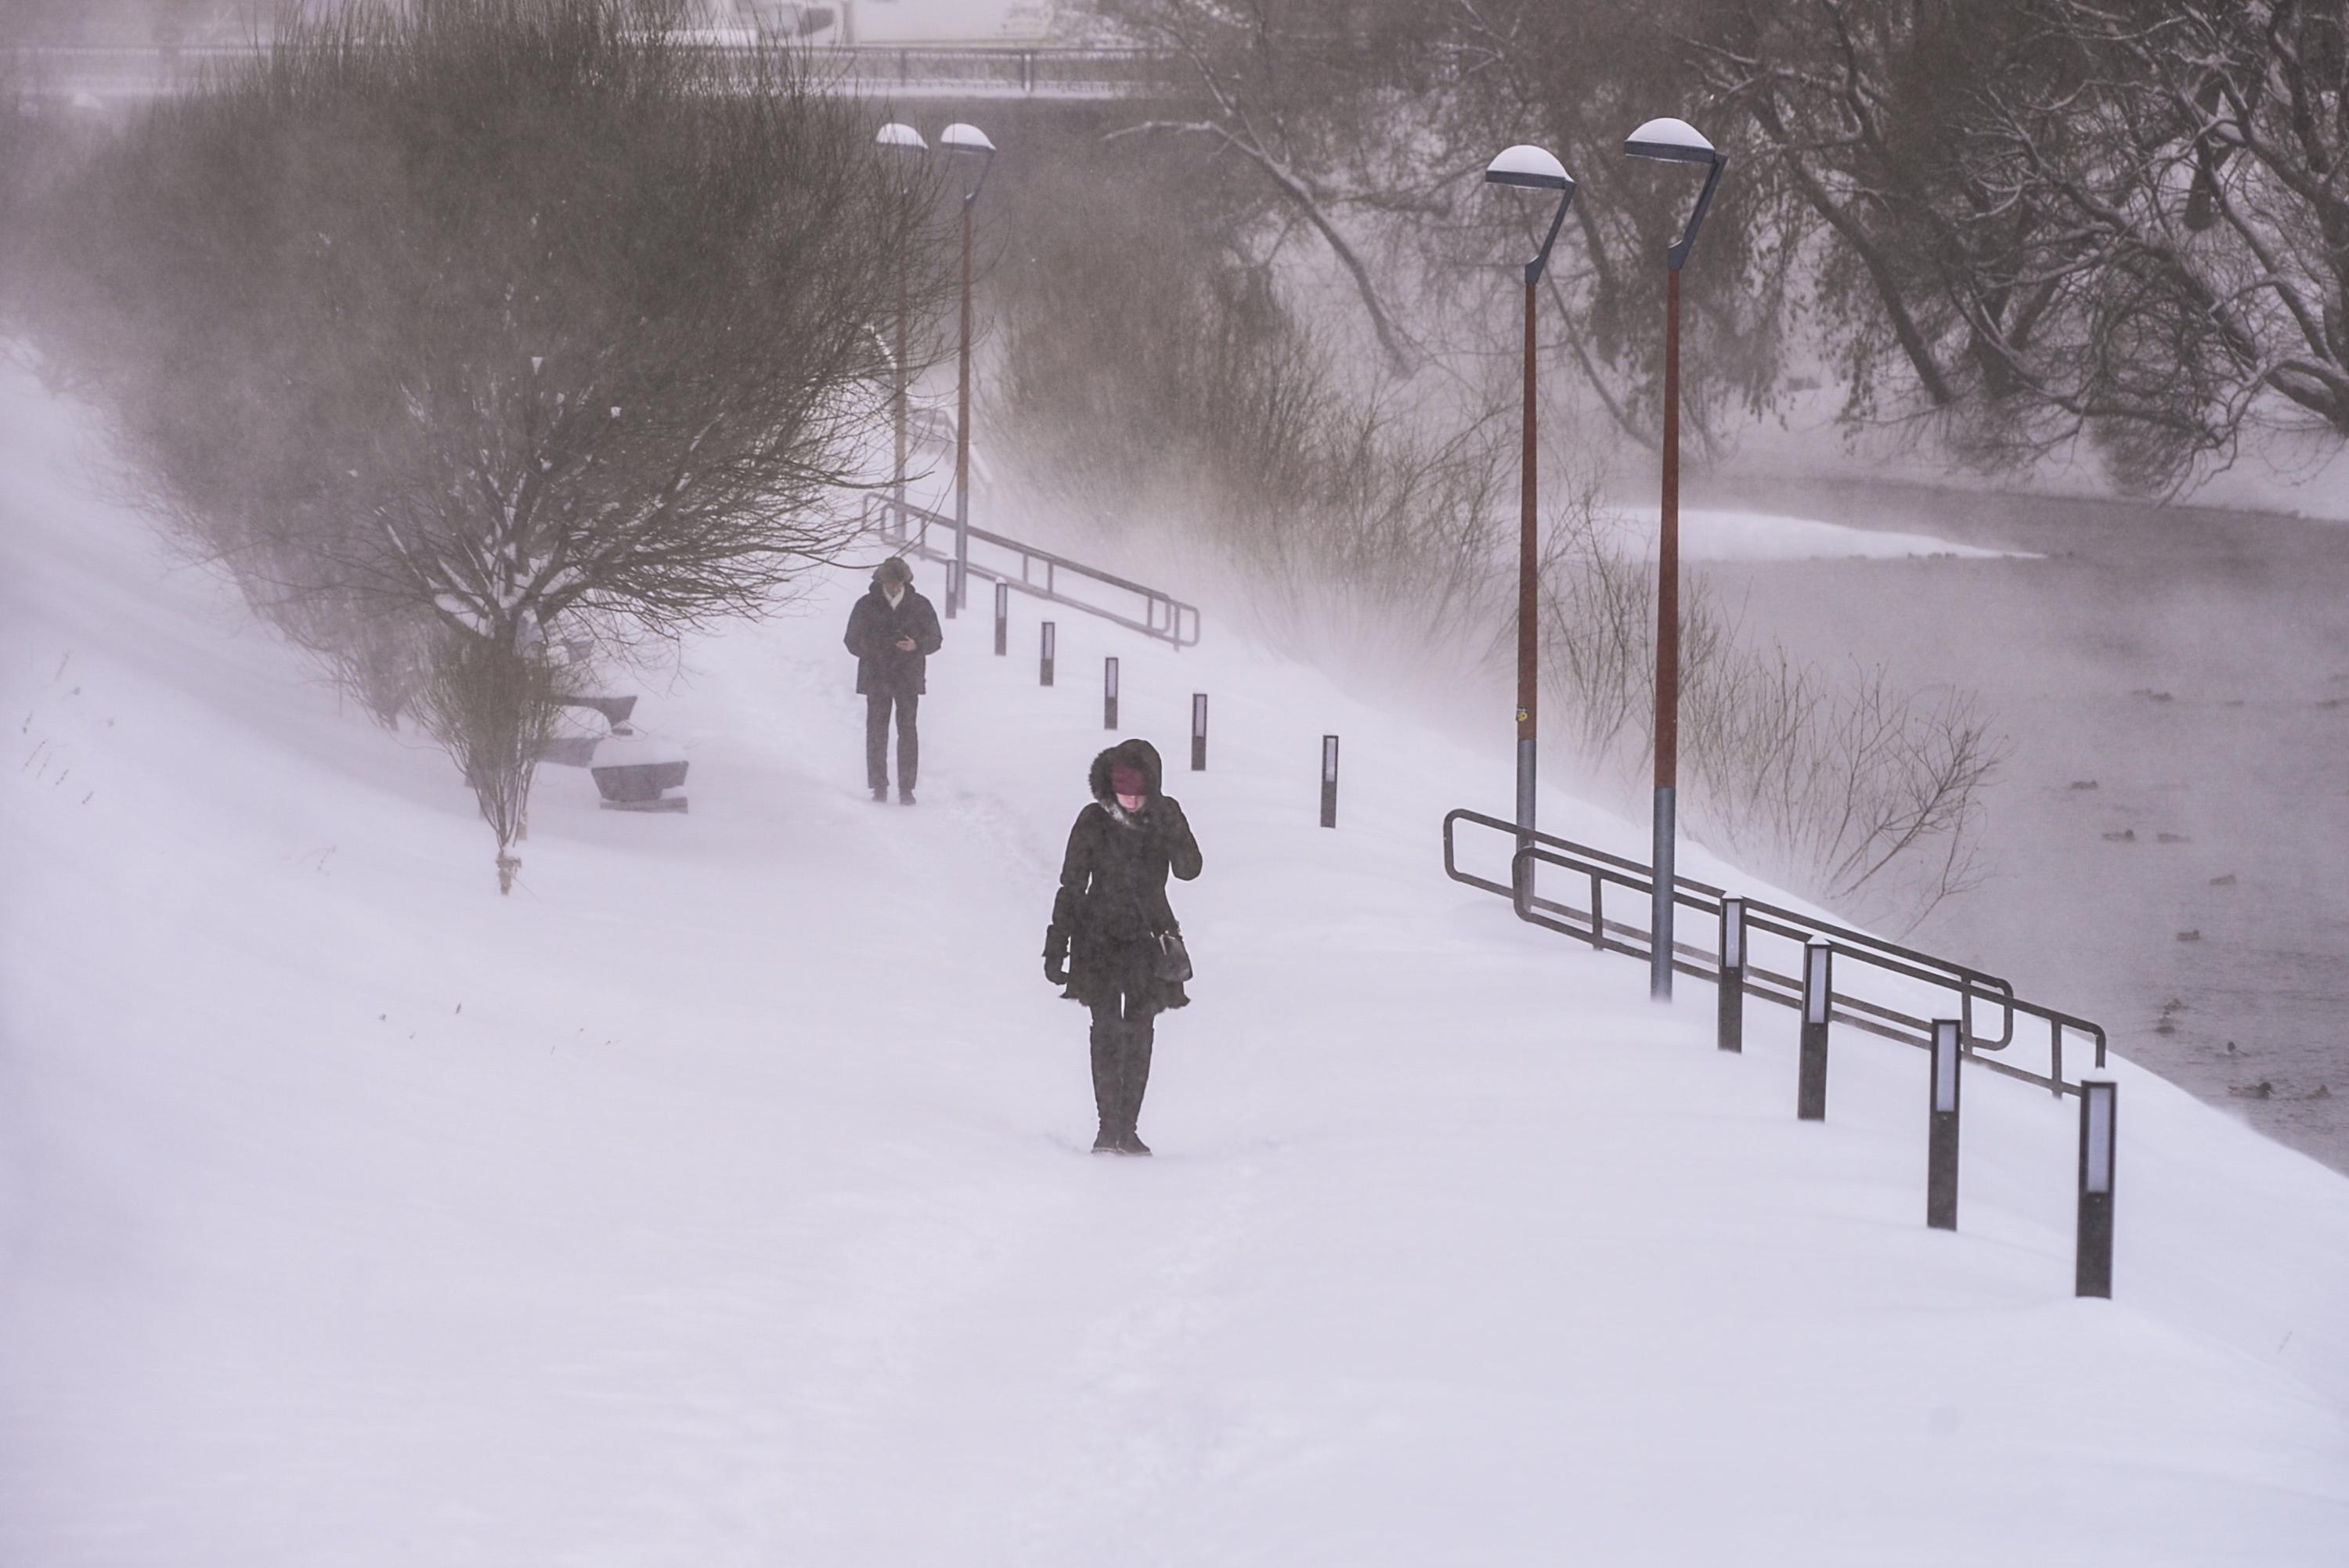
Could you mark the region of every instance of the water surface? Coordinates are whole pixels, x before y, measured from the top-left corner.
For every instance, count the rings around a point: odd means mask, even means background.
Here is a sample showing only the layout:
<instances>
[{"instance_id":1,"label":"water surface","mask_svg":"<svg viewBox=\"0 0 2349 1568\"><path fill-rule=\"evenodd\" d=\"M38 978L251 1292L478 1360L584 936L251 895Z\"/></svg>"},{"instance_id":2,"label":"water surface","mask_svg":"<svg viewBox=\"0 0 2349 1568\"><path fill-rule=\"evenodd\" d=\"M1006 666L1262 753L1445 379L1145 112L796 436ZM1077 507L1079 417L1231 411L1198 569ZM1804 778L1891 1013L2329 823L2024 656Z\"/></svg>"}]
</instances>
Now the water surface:
<instances>
[{"instance_id":1,"label":"water surface","mask_svg":"<svg viewBox=\"0 0 2349 1568\"><path fill-rule=\"evenodd\" d=\"M2013 749L1988 799L1985 886L1929 915L1912 940L2011 978L2023 994L2100 1021L2118 1050L2337 1169L2349 1171L2349 526L2183 508L1878 486L1743 480L1714 500L2037 553L2038 560L1782 562L1706 566L1713 582L1806 657L1887 664L1907 682L1970 686Z\"/></svg>"}]
</instances>

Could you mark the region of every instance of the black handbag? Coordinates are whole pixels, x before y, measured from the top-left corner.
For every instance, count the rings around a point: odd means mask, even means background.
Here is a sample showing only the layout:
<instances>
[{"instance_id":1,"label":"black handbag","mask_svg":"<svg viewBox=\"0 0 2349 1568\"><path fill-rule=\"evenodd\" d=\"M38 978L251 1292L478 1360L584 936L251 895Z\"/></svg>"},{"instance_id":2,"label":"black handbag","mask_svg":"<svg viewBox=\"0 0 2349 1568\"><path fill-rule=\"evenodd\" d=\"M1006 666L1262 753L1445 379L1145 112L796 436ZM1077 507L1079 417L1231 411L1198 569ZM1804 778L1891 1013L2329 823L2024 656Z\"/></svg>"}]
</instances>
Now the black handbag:
<instances>
[{"instance_id":1,"label":"black handbag","mask_svg":"<svg viewBox=\"0 0 2349 1568\"><path fill-rule=\"evenodd\" d=\"M1169 930L1156 934L1157 953L1154 969L1156 978L1164 984L1180 985L1192 980L1195 972L1189 954L1179 931Z\"/></svg>"}]
</instances>

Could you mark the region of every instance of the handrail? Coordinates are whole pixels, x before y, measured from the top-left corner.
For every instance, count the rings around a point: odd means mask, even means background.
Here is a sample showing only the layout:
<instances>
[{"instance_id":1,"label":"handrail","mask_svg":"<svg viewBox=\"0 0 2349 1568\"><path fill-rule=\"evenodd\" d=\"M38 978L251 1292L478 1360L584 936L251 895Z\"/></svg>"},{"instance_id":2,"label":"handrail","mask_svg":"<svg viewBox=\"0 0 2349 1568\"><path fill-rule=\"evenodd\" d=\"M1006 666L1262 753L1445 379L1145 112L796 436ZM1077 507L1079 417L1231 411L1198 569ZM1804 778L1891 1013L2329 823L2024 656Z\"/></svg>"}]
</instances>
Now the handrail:
<instances>
[{"instance_id":1,"label":"handrail","mask_svg":"<svg viewBox=\"0 0 2349 1568\"><path fill-rule=\"evenodd\" d=\"M1822 935L1850 950L1867 950L1898 962L1873 961L1909 977L2006 1005L2013 999L2012 984L1988 973L1750 897L1744 901L1748 927L1805 942ZM1606 867L1605 879L1646 893L1652 889L1648 865L1537 830L1530 841ZM1453 822L1464 820L1519 838L1517 825L1464 809L1450 813L1445 820L1446 872L1454 879L1514 898L1516 890L1459 872L1454 849ZM1674 902L1717 917L1725 890L1685 877L1674 877ZM2002 1048L2012 1040L2011 1019L1996 1039L1968 1033L1986 1048ZM1676 942L1675 952L1710 957L1702 949ZM1537 899L1536 905L1583 916L1583 913Z\"/></svg>"},{"instance_id":2,"label":"handrail","mask_svg":"<svg viewBox=\"0 0 2349 1568\"><path fill-rule=\"evenodd\" d=\"M1520 919L1587 943L1595 949L1650 959L1653 951L1651 931L1605 918L1604 888L1610 883L1651 897L1651 869L1628 859L1462 808L1446 814L1443 828L1444 868L1450 879L1509 898ZM2080 1093L2078 1084L2064 1078L2064 1033L2068 1028L2092 1037L2096 1068L2106 1065L2106 1032L2091 1021L2015 996L2010 982L1979 970L1761 901L1747 898L1745 929L1805 944L1822 940L1840 956L1876 970L1949 990L1958 996L1961 1049L1991 1069L2065 1094ZM1838 990L1830 995L1833 1020L1921 1048L1930 1049L1931 1021ZM1518 841L1511 860L1511 882L1506 885L1459 869L1455 829L1463 821L1507 834ZM2016 1016L2033 1016L2049 1023L2049 1072L2044 1076L1982 1054L2002 1051L2013 1042ZM1591 907L1586 910L1534 894L1533 865L1552 864L1589 879ZM1797 1009L1802 1000L1801 980L1749 964L1744 966L1744 992ZM1674 902L1718 918L1723 913L1724 890L1675 876ZM1690 944L1673 943L1673 968L1698 979L1721 983L1719 957ZM1996 1038L1974 1032L1975 997L2000 1009L2002 1026Z\"/></svg>"},{"instance_id":3,"label":"handrail","mask_svg":"<svg viewBox=\"0 0 2349 1568\"><path fill-rule=\"evenodd\" d=\"M973 525L967 530L969 540L1018 555L1017 576L973 562L966 564L973 579L1004 583L1013 590L1095 616L1169 644L1177 650L1198 644L1201 633L1201 611L1163 592ZM868 529L874 527L874 512L882 514L878 529L883 539L934 562L952 562L953 550L934 548L927 542L930 529L955 530L954 519L911 503L900 503L885 494L867 497L864 514ZM1141 620L1061 592L1059 579L1064 573L1139 597L1143 602ZM900 528L893 532L887 524L892 514L902 520ZM905 520L918 523L909 531L902 525ZM1036 581L1037 568L1042 568L1042 582Z\"/></svg>"}]
</instances>

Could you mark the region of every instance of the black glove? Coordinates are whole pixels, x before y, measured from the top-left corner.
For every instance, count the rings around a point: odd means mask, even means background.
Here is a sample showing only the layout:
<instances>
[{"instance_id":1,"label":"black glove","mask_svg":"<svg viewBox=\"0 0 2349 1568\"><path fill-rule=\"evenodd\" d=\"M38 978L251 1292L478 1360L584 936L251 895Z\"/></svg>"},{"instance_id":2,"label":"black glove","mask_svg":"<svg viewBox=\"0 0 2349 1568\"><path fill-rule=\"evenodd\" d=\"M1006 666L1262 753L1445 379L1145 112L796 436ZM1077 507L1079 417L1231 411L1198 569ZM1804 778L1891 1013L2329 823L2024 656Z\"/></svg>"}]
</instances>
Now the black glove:
<instances>
[{"instance_id":1,"label":"black glove","mask_svg":"<svg viewBox=\"0 0 2349 1568\"><path fill-rule=\"evenodd\" d=\"M1179 836L1187 830L1187 822L1179 801L1170 797L1160 796L1150 808L1150 819L1159 831L1169 836Z\"/></svg>"},{"instance_id":2,"label":"black glove","mask_svg":"<svg viewBox=\"0 0 2349 1568\"><path fill-rule=\"evenodd\" d=\"M1045 978L1052 985L1066 986L1070 979L1065 965L1069 945L1068 935L1057 925L1048 926L1043 955Z\"/></svg>"}]
</instances>

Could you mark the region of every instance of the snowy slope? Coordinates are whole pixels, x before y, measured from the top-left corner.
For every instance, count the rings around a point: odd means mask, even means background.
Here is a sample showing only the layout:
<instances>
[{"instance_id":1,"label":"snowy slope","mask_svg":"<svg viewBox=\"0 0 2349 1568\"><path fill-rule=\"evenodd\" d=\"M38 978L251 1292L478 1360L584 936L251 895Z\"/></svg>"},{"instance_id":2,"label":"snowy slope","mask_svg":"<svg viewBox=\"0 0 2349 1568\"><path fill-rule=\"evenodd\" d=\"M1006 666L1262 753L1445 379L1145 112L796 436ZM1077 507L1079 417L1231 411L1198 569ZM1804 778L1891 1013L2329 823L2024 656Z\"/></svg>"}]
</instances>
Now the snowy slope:
<instances>
[{"instance_id":1,"label":"snowy slope","mask_svg":"<svg viewBox=\"0 0 2349 1568\"><path fill-rule=\"evenodd\" d=\"M2349 1183L2123 1065L2118 1300L2070 1297L2071 1107L1986 1074L1970 1081L1961 1233L1921 1226L1922 1057L1867 1038L1837 1039L1827 1125L1795 1122L1791 1015L1755 1006L1743 1057L1711 1049L1709 988L1653 1010L1639 966L1535 933L1440 874L1441 812L1502 798L1506 737L1470 755L1222 632L1180 656L1061 615L1061 686L1038 690L1031 656L989 657L983 622L952 623L925 711L924 804L910 811L862 798L860 707L836 638L853 582L789 618L707 642L640 717L693 750L690 816L599 813L584 775L543 773L518 893L495 897L486 835L445 760L348 716L202 575L169 569L140 521L84 494L81 424L16 376L0 383L0 696L21 724L0 839L0 1563L36 1568L501 1564L2312 1563L2349 1562ZM1100 733L1099 657L1121 655L1128 727L1158 740L1206 852L1206 876L1175 893L1201 967L1193 1008L1164 1019L1144 1127L1155 1161L1093 1160L1081 1014L1042 983L1037 957L1060 846ZM1636 851L1641 831L1553 794L1544 808L1561 831ZM1315 827L1318 739L1345 737L1342 828ZM1180 771L1189 692L1216 695L1213 770Z\"/></svg>"}]
</instances>

